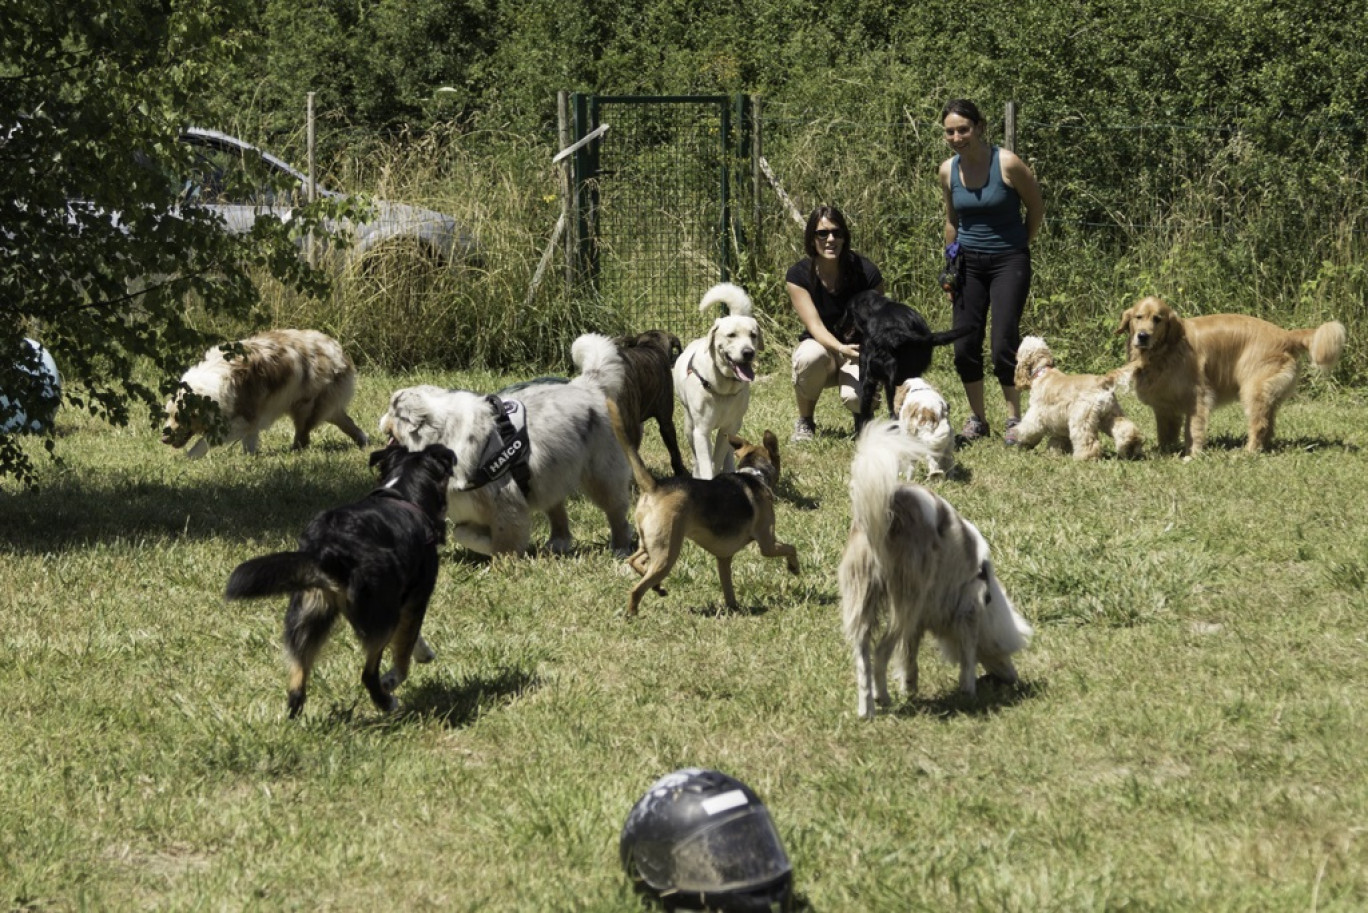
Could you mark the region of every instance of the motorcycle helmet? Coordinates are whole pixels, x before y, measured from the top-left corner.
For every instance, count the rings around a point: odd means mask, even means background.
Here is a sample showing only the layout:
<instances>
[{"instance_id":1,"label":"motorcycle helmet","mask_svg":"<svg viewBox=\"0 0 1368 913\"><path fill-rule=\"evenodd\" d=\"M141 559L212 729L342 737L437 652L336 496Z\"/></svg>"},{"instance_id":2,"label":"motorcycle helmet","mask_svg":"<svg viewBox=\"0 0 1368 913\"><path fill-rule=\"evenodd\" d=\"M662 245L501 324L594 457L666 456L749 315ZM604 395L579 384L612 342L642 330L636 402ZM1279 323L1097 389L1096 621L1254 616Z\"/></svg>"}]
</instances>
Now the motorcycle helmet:
<instances>
[{"instance_id":1,"label":"motorcycle helmet","mask_svg":"<svg viewBox=\"0 0 1368 913\"><path fill-rule=\"evenodd\" d=\"M685 768L666 775L654 783L630 810L620 837L620 863L639 888L655 894L670 908L681 906L730 911L788 910L791 905L791 866L770 815L758 796L742 782L716 770Z\"/></svg>"}]
</instances>

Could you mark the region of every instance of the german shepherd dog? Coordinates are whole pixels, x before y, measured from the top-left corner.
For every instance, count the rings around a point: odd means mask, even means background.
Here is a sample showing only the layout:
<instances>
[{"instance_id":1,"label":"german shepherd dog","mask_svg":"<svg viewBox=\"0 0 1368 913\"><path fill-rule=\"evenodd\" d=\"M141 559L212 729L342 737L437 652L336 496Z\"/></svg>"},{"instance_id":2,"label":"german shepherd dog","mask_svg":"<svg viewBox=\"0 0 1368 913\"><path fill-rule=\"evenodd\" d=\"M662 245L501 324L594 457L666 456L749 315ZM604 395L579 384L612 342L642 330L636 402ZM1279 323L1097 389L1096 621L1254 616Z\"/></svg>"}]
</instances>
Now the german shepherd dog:
<instances>
[{"instance_id":1,"label":"german shepherd dog","mask_svg":"<svg viewBox=\"0 0 1368 913\"><path fill-rule=\"evenodd\" d=\"M303 710L310 671L339 614L346 617L364 648L366 656L361 679L376 707L389 713L397 706L391 692L406 679L438 572L438 544L444 541L447 484L454 470L455 455L443 445L433 444L415 453L394 444L371 455L371 466L379 466L381 484L362 500L315 515L300 538L298 550L258 556L241 564L230 574L225 597L230 600L290 594L283 635L289 673L288 706L292 719ZM381 679L379 668L384 650L392 645L392 670ZM432 657L423 644L418 654Z\"/></svg>"},{"instance_id":2,"label":"german shepherd dog","mask_svg":"<svg viewBox=\"0 0 1368 913\"><path fill-rule=\"evenodd\" d=\"M934 348L951 343L969 333L971 328L965 327L933 333L924 317L914 308L891 299L876 291L870 290L855 295L847 304L846 319L842 331L843 338L854 338L860 346L859 370L862 389L860 409L856 419L857 430L873 417L873 404L880 385L883 389L890 418L895 416L895 392L899 384L910 378L920 377L931 365Z\"/></svg>"},{"instance_id":3,"label":"german shepherd dog","mask_svg":"<svg viewBox=\"0 0 1368 913\"><path fill-rule=\"evenodd\" d=\"M728 609L738 610L731 574L732 557L752 541L756 541L765 557L785 557L789 573L798 574L800 569L795 547L777 540L772 486L777 483L780 465L777 437L765 430L763 446L753 445L734 435L730 437L738 469L706 480L682 474L658 482L651 474L628 439L617 406L609 400L607 407L613 428L632 468L640 493L635 513L640 547L626 561L642 577L630 594L627 615L636 616L641 598L649 588L667 596L661 584L677 560L685 537L693 540L716 558L721 586Z\"/></svg>"}]
</instances>

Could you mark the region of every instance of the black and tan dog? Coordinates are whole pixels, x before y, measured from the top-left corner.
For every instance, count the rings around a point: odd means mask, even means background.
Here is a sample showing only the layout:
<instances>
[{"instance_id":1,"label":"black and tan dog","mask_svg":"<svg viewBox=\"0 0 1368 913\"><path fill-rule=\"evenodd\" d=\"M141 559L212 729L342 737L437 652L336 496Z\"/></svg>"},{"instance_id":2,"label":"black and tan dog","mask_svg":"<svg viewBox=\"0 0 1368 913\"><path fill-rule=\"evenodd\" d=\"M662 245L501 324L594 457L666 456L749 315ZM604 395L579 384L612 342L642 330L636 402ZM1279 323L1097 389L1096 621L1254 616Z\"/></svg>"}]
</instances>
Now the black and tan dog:
<instances>
[{"instance_id":1,"label":"black and tan dog","mask_svg":"<svg viewBox=\"0 0 1368 913\"><path fill-rule=\"evenodd\" d=\"M456 462L451 449L436 443L416 453L394 445L371 455L371 465L380 467L381 485L360 501L317 514L300 537L298 550L260 556L240 564L230 575L225 596L230 600L291 594L284 625L284 643L289 670L288 703L291 718L303 709L310 671L339 615L346 616L366 652L361 679L375 705L386 712L397 706L391 692L406 679L438 572L438 544L444 540L447 486ZM384 650L392 645L392 668L382 679L379 668Z\"/></svg>"},{"instance_id":2,"label":"black and tan dog","mask_svg":"<svg viewBox=\"0 0 1368 913\"><path fill-rule=\"evenodd\" d=\"M678 337L664 330L652 329L633 336L622 336L614 338L625 367L624 383L615 400L621 413L625 430L633 448L640 448L645 420L654 419L670 458L672 472L676 475L688 475L688 470L683 461L677 438L673 415L676 398L671 367L682 352L682 344Z\"/></svg>"},{"instance_id":3,"label":"black and tan dog","mask_svg":"<svg viewBox=\"0 0 1368 913\"><path fill-rule=\"evenodd\" d=\"M621 413L610 400L607 407L615 432L632 467L640 492L636 508L639 549L626 560L642 578L630 593L627 615L635 615L644 592L652 588L663 597L666 593L661 584L677 560L685 538L693 540L716 558L721 586L728 608L738 610L731 574L732 557L754 540L765 557L785 557L790 574L800 573L796 548L776 539L772 486L777 483L780 464L777 437L765 430L763 446L751 444L734 435L730 437L738 469L706 480L684 475L656 481L625 434Z\"/></svg>"}]
</instances>

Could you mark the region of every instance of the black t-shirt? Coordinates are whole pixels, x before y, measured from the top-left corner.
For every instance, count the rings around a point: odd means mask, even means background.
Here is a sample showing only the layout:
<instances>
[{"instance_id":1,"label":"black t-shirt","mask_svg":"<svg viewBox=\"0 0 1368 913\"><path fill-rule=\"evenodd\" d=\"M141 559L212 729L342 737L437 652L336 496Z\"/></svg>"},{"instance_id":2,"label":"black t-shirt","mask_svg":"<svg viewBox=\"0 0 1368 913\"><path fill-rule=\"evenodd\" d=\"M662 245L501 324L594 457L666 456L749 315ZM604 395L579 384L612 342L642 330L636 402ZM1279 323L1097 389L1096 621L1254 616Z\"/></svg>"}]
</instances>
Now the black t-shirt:
<instances>
[{"instance_id":1,"label":"black t-shirt","mask_svg":"<svg viewBox=\"0 0 1368 913\"><path fill-rule=\"evenodd\" d=\"M855 253L858 269L851 269L848 262L843 265L843 287L836 292L829 292L816 275L811 258L805 258L792 265L786 275L786 281L807 290L823 323L832 334L840 337L847 302L857 293L879 287L884 281L879 269L870 259ZM800 340L810 338L811 334L805 330L800 334Z\"/></svg>"}]
</instances>

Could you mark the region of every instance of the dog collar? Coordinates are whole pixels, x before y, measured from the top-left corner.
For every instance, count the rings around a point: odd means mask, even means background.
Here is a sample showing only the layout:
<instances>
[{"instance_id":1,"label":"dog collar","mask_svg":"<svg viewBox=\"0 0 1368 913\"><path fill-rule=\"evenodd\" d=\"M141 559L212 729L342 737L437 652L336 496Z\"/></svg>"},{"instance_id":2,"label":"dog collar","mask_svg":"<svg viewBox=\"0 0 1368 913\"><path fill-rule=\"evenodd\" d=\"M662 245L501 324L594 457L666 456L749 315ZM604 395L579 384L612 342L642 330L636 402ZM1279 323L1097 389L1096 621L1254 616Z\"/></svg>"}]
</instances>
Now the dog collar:
<instances>
[{"instance_id":1,"label":"dog collar","mask_svg":"<svg viewBox=\"0 0 1368 913\"><path fill-rule=\"evenodd\" d=\"M1033 372L1031 376L1032 381L1039 378L1042 374L1054 367L1053 365L1044 365Z\"/></svg>"},{"instance_id":2,"label":"dog collar","mask_svg":"<svg viewBox=\"0 0 1368 913\"><path fill-rule=\"evenodd\" d=\"M694 366L693 356L691 356L686 369L686 374L697 377L704 389L710 392L716 393L715 388L700 374L696 370Z\"/></svg>"},{"instance_id":3,"label":"dog collar","mask_svg":"<svg viewBox=\"0 0 1368 913\"><path fill-rule=\"evenodd\" d=\"M497 480L506 474L511 474L526 498L530 490L530 441L526 426L526 409L520 401L491 395L486 398L495 415L495 433L488 438L478 467L471 481L471 489L477 489Z\"/></svg>"},{"instance_id":4,"label":"dog collar","mask_svg":"<svg viewBox=\"0 0 1368 913\"><path fill-rule=\"evenodd\" d=\"M740 392L744 388L745 384L738 381L738 388L730 393L725 393L717 390L715 385L711 383L706 379L694 368L693 355L691 355L689 362L686 368L686 375L691 375L696 377L704 389L716 396L720 397L733 396Z\"/></svg>"}]
</instances>

